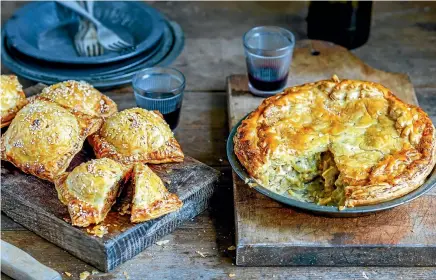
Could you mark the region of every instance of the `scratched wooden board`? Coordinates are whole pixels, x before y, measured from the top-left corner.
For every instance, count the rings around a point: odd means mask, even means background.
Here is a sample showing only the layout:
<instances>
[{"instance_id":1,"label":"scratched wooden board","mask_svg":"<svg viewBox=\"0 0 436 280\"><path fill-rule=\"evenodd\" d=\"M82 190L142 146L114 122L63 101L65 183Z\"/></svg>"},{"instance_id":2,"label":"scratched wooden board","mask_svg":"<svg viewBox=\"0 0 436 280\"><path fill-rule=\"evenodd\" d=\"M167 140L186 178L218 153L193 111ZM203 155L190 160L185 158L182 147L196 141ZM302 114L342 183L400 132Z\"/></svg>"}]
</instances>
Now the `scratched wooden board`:
<instances>
[{"instance_id":1,"label":"scratched wooden board","mask_svg":"<svg viewBox=\"0 0 436 280\"><path fill-rule=\"evenodd\" d=\"M182 223L195 217L206 209L219 175L218 171L190 157L185 157L184 162L150 166L164 182L170 192L177 193L184 204L180 210L151 221L139 224L133 224L129 222L130 215L122 216L112 210L101 224L107 227L109 232L101 238L95 236L87 231L94 227L80 228L74 227L66 221L69 217L67 209L58 199L56 191L53 184L21 172L10 163L2 161L1 166L1 206L4 213L15 221L44 238L69 252L77 257L103 271L109 271L133 257L158 240L163 236L171 232ZM76 155L71 164L69 170L83 162L95 157L90 146L86 143L80 153ZM44 86L40 84L26 90L26 95L31 95L41 90Z\"/></svg>"},{"instance_id":2,"label":"scratched wooden board","mask_svg":"<svg viewBox=\"0 0 436 280\"><path fill-rule=\"evenodd\" d=\"M236 260L237 265L246 266L292 266L296 265L345 266L436 266L436 210L436 188L420 198L391 210L356 218L330 218L302 212L297 209L285 206L251 189L233 172L237 253ZM365 64L344 48L325 42L305 40L297 43L287 85L290 86L329 78L334 74L342 78L367 80L381 83L389 88L404 101L411 104L418 104L410 79L405 74L384 72L373 68ZM264 98L254 96L248 92L248 81L246 75L231 75L227 80L229 123L231 128L248 113L254 110Z\"/></svg>"}]
</instances>

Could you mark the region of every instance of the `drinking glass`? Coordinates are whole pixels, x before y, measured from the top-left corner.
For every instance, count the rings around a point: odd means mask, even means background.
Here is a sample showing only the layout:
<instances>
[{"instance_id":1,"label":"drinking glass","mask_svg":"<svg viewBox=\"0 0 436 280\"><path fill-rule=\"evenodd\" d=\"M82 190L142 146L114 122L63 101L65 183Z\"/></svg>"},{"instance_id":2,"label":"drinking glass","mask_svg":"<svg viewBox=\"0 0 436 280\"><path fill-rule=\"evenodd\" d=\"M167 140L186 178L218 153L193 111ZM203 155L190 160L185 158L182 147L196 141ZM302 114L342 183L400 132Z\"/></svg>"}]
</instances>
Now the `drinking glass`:
<instances>
[{"instance_id":1,"label":"drinking glass","mask_svg":"<svg viewBox=\"0 0 436 280\"><path fill-rule=\"evenodd\" d=\"M253 28L244 34L243 38L249 82L249 89L253 94L263 96L270 96L281 92L286 87L287 79L292 58L295 41L294 35L289 31L283 28L272 26L262 26Z\"/></svg>"},{"instance_id":2,"label":"drinking glass","mask_svg":"<svg viewBox=\"0 0 436 280\"><path fill-rule=\"evenodd\" d=\"M162 114L172 130L176 128L179 122L182 103L185 86L185 76L179 71L173 68L155 67L147 68L137 73L134 77L132 81L136 102L139 107L149 110L157 110Z\"/></svg>"}]
</instances>

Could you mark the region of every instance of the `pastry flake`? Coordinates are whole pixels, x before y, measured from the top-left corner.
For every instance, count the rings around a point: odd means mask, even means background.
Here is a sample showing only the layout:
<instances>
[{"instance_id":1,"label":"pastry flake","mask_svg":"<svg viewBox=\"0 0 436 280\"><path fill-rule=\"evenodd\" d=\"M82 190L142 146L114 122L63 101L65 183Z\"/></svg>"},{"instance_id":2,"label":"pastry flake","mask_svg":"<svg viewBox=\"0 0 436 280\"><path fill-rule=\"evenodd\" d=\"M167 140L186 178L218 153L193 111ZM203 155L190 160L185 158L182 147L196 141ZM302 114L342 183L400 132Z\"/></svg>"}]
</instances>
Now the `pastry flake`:
<instances>
[{"instance_id":1,"label":"pastry flake","mask_svg":"<svg viewBox=\"0 0 436 280\"><path fill-rule=\"evenodd\" d=\"M0 75L0 93L1 105L0 109L1 113L0 118L2 128L10 124L12 120L15 116L18 111L27 104L26 97L22 89L22 87L15 75Z\"/></svg>"},{"instance_id":2,"label":"pastry flake","mask_svg":"<svg viewBox=\"0 0 436 280\"><path fill-rule=\"evenodd\" d=\"M87 141L92 145L97 158L108 157L126 164L130 164L135 162L152 163L156 164L160 163L179 162L183 161L184 155L177 141L168 125L160 114L153 111L149 111L139 108L132 108L117 113L106 119L99 132L89 137Z\"/></svg>"},{"instance_id":3,"label":"pastry flake","mask_svg":"<svg viewBox=\"0 0 436 280\"><path fill-rule=\"evenodd\" d=\"M300 199L324 205L332 205L349 207L379 203L402 196L421 186L435 165L435 129L428 115L418 107L406 104L400 100L386 88L377 83L351 80L339 80L336 76L334 79L311 83L285 89L284 93L268 98L241 123L234 138L235 153L250 175L260 184L277 193L301 194Z\"/></svg>"},{"instance_id":4,"label":"pastry flake","mask_svg":"<svg viewBox=\"0 0 436 280\"><path fill-rule=\"evenodd\" d=\"M142 222L154 219L164 215L178 210L182 207L183 203L176 194L173 194L169 192L160 178L146 165L142 163L136 163L133 168L132 185L133 195L131 211L131 222L136 223Z\"/></svg>"},{"instance_id":5,"label":"pastry flake","mask_svg":"<svg viewBox=\"0 0 436 280\"><path fill-rule=\"evenodd\" d=\"M105 118L117 112L117 104L105 95L101 93L91 85L83 81L79 81L69 80L46 87L42 91L36 98L42 99L57 103L62 106L74 112L79 112L86 115L102 117Z\"/></svg>"},{"instance_id":6,"label":"pastry flake","mask_svg":"<svg viewBox=\"0 0 436 280\"><path fill-rule=\"evenodd\" d=\"M41 100L34 100L19 111L2 137L1 146L1 158L10 162L23 171L43 179L51 181L66 170L75 154L80 151L87 136L98 130L102 123L102 118L94 118L76 113L74 114L62 107L54 103Z\"/></svg>"},{"instance_id":7,"label":"pastry flake","mask_svg":"<svg viewBox=\"0 0 436 280\"><path fill-rule=\"evenodd\" d=\"M120 187L128 180L132 168L107 158L93 160L83 163L75 168L69 173L65 173L56 180L55 184L60 201L67 206L73 226L85 227L93 224L97 224L103 221L114 203L120 191Z\"/></svg>"}]
</instances>

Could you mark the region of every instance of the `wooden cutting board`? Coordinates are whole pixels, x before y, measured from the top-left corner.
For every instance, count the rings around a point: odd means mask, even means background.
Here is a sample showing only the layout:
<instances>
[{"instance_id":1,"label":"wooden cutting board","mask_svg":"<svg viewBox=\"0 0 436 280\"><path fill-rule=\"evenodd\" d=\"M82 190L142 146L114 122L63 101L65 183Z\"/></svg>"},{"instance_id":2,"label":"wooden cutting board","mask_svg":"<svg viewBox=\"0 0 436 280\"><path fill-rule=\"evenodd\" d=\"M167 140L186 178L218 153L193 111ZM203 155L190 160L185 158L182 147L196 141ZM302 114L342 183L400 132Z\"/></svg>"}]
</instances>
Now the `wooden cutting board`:
<instances>
[{"instance_id":1,"label":"wooden cutting board","mask_svg":"<svg viewBox=\"0 0 436 280\"><path fill-rule=\"evenodd\" d=\"M218 171L190 157L186 157L183 163L162 164L150 166L164 182L170 192L177 193L184 204L181 210L151 221L139 224L133 224L129 222L130 215L121 216L116 212L110 212L102 225L107 227L109 232L101 238L96 236L92 232L93 225L87 228L80 228L74 227L66 221L69 217L67 209L58 199L56 191L53 184L23 173L8 162L1 162L1 206L4 213L20 224L86 262L105 272L109 271L133 257L158 240L163 236L171 232L182 223L193 218L206 209L210 198L213 193L215 184L220 176ZM86 143L80 153L76 155L71 164L69 170L83 162L95 157L90 146ZM31 89L26 90L27 95L32 95L28 92L40 91L41 86L37 86Z\"/></svg>"},{"instance_id":2,"label":"wooden cutting board","mask_svg":"<svg viewBox=\"0 0 436 280\"><path fill-rule=\"evenodd\" d=\"M244 266L283 266L306 265L331 266L436 266L436 200L436 188L420 198L391 210L356 218L331 218L318 216L285 206L255 191L248 186L233 172L237 253L236 264ZM305 40L297 43L288 81L288 86L330 78L334 73L340 78L368 80L381 83L389 88L404 101L411 104L418 104L410 79L406 74L390 73L374 69L364 63L346 49L327 42ZM248 113L254 110L264 98L254 96L248 92L248 80L246 75L234 75L227 78L229 122L231 128Z\"/></svg>"}]
</instances>

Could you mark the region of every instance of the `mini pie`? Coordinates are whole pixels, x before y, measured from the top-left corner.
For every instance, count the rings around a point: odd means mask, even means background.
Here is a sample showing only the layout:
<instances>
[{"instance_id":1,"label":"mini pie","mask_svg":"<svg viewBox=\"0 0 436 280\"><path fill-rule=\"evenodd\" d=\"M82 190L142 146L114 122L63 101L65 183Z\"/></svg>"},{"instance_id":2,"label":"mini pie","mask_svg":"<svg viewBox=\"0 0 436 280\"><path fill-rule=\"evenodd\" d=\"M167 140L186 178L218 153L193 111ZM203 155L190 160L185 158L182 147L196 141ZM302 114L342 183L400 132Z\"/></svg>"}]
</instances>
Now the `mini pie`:
<instances>
[{"instance_id":1,"label":"mini pie","mask_svg":"<svg viewBox=\"0 0 436 280\"><path fill-rule=\"evenodd\" d=\"M99 132L89 137L87 141L92 145L97 158L108 157L126 164L130 164L135 162L154 163L182 162L184 158L184 155L170 128L161 115L157 112L149 111L139 108L132 108L117 113L106 119Z\"/></svg>"},{"instance_id":2,"label":"mini pie","mask_svg":"<svg viewBox=\"0 0 436 280\"><path fill-rule=\"evenodd\" d=\"M19 111L2 137L1 146L1 158L10 162L23 171L43 179L51 181L66 170L74 155L80 151L87 136L98 130L102 123L102 118L95 118L77 113L74 114L66 109L54 103L41 100L34 100Z\"/></svg>"},{"instance_id":3,"label":"mini pie","mask_svg":"<svg viewBox=\"0 0 436 280\"><path fill-rule=\"evenodd\" d=\"M1 128L2 128L10 124L12 120L20 109L27 104L26 97L22 89L22 87L15 75L1 75L0 93L1 101L1 105L0 109L1 113L0 117L1 123Z\"/></svg>"},{"instance_id":4,"label":"mini pie","mask_svg":"<svg viewBox=\"0 0 436 280\"><path fill-rule=\"evenodd\" d=\"M36 98L46 100L57 103L63 107L73 111L92 116L96 116L105 118L117 112L117 104L105 95L102 94L91 85L83 81L79 81L69 80L46 87L42 91Z\"/></svg>"},{"instance_id":5,"label":"mini pie","mask_svg":"<svg viewBox=\"0 0 436 280\"><path fill-rule=\"evenodd\" d=\"M73 225L83 227L89 226L91 224L97 224L103 221L115 202L122 186L128 179L132 168L119 163L108 158L96 159L85 162L78 166L71 173L65 173L56 179L55 184L60 201L67 206L71 219Z\"/></svg>"},{"instance_id":6,"label":"mini pie","mask_svg":"<svg viewBox=\"0 0 436 280\"><path fill-rule=\"evenodd\" d=\"M137 163L134 165L132 182L133 195L131 214L131 222L135 223L142 222L157 218L164 215L178 210L182 207L183 203L176 194L169 193L169 192L160 178L146 165L142 163Z\"/></svg>"},{"instance_id":7,"label":"mini pie","mask_svg":"<svg viewBox=\"0 0 436 280\"><path fill-rule=\"evenodd\" d=\"M435 129L429 117L419 108L402 102L386 88L376 83L352 80L339 80L335 75L332 80L320 81L286 89L283 93L264 100L262 104L243 121L234 137L235 153L250 175L261 185L277 193L283 193L287 191L303 200L310 201L323 205L336 205L342 208L380 203L402 196L421 186L435 165Z\"/></svg>"}]
</instances>

